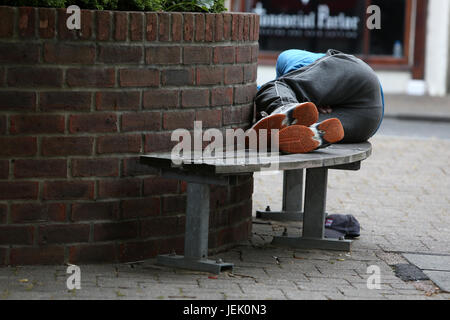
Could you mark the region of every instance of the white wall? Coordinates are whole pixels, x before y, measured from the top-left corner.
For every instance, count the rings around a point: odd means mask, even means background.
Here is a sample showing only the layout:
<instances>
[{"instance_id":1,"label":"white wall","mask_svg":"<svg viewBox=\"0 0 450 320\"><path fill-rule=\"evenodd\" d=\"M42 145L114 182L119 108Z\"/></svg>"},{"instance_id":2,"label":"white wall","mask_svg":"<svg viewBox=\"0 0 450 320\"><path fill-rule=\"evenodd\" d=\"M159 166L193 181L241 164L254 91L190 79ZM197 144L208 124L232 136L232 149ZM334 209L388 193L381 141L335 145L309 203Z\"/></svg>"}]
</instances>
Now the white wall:
<instances>
[{"instance_id":1,"label":"white wall","mask_svg":"<svg viewBox=\"0 0 450 320\"><path fill-rule=\"evenodd\" d=\"M425 79L429 94L433 96L442 96L448 94L449 82L448 84L450 68L449 62L450 56L450 0L430 0L428 10L427 33L425 71Z\"/></svg>"}]
</instances>

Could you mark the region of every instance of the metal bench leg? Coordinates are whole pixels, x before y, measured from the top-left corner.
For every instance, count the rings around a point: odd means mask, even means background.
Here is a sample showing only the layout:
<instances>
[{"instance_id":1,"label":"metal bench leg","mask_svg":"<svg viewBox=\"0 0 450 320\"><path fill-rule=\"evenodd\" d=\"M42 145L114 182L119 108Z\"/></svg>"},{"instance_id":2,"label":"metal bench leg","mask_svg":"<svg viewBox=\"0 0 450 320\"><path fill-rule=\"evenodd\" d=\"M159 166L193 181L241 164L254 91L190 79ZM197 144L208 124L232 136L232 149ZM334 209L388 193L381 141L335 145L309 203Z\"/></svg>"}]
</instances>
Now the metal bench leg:
<instances>
[{"instance_id":1,"label":"metal bench leg","mask_svg":"<svg viewBox=\"0 0 450 320\"><path fill-rule=\"evenodd\" d=\"M274 237L272 244L300 248L310 248L349 251L351 247L351 240L346 240L330 239L324 238L324 226L326 214L325 212L326 204L326 193L328 172L328 168L314 168L306 170L305 208L304 212L303 229L302 237L290 237L288 236Z\"/></svg>"},{"instance_id":2,"label":"metal bench leg","mask_svg":"<svg viewBox=\"0 0 450 320\"><path fill-rule=\"evenodd\" d=\"M157 258L157 263L161 265L176 267L209 272L218 274L221 270L233 268L233 264L213 261L207 259L208 253L208 238L210 193L209 184L191 183L187 183L187 203L186 218L185 239L184 256L172 254L160 255Z\"/></svg>"},{"instance_id":3,"label":"metal bench leg","mask_svg":"<svg viewBox=\"0 0 450 320\"><path fill-rule=\"evenodd\" d=\"M283 171L283 194L282 211L256 211L257 218L274 220L275 221L299 221L303 220L303 175L304 169L298 169L294 170L287 170Z\"/></svg>"}]
</instances>

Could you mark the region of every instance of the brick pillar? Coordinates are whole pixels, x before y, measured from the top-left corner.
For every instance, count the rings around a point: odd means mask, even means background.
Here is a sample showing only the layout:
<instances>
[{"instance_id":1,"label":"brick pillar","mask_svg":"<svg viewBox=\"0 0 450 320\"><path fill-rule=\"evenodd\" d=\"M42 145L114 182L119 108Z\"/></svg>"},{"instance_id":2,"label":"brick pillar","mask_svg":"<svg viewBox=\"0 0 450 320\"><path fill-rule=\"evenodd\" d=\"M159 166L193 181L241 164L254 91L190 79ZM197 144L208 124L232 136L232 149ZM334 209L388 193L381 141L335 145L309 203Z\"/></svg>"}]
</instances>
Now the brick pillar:
<instances>
[{"instance_id":1,"label":"brick pillar","mask_svg":"<svg viewBox=\"0 0 450 320\"><path fill-rule=\"evenodd\" d=\"M176 142L169 141L172 130L179 128L193 129L193 120L202 120L204 128L247 128L251 123L256 82L258 39L258 16L251 14L146 13L82 10L82 30L72 31L65 28L65 10L42 8L17 8L0 6L0 191L0 265L133 261L152 257L159 253L183 250L186 190L184 183L159 177L158 171L139 164L139 156L148 152L169 150ZM211 187L210 250L221 250L247 238L251 229L251 198L254 181L251 175L237 178L236 184L228 187Z\"/></svg>"}]
</instances>

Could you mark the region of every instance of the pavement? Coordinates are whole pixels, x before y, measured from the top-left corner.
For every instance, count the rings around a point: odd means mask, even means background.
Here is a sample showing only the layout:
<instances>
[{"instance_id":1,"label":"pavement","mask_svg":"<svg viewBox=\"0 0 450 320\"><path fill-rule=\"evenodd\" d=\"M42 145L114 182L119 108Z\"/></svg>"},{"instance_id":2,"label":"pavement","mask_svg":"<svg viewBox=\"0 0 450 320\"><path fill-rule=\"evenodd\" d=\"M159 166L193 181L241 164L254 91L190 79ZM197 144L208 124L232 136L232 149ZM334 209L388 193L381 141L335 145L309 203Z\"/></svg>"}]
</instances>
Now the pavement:
<instances>
[{"instance_id":1,"label":"pavement","mask_svg":"<svg viewBox=\"0 0 450 320\"><path fill-rule=\"evenodd\" d=\"M361 236L353 243L351 252L320 250L305 250L273 247L270 243L273 235L280 235L286 228L289 235L301 234L301 222L279 222L254 219L252 236L249 240L231 249L211 257L236 264L233 272L224 272L217 276L206 273L162 267L155 264L155 259L132 263L93 265L81 265L81 289L68 290L66 283L69 276L66 266L25 266L0 268L0 299L156 299L160 300L233 299L294 299L345 300L349 299L406 300L450 300L450 293L443 288L450 277L450 271L443 270L450 259L450 165L450 139L429 138L425 139L384 135L377 135L370 140L373 146L373 154L362 163L360 171L330 170L327 200L327 212L353 214L361 224ZM255 174L253 210L264 210L268 204L274 210L281 210L282 184L282 172ZM387 97L386 114L398 115L408 108L414 116L434 115L441 117L450 113L450 105L445 98L421 103L419 98ZM403 266L413 263L427 275L433 275L436 268L441 272L441 280L404 281L396 272ZM441 257L442 265L431 264L427 257ZM379 275L379 287L373 285L375 274ZM401 101L394 106L390 101Z\"/></svg>"},{"instance_id":2,"label":"pavement","mask_svg":"<svg viewBox=\"0 0 450 320\"><path fill-rule=\"evenodd\" d=\"M418 120L431 121L450 122L450 96L438 97L403 95L399 95L390 94L385 96L385 118L391 118L407 120Z\"/></svg>"}]
</instances>

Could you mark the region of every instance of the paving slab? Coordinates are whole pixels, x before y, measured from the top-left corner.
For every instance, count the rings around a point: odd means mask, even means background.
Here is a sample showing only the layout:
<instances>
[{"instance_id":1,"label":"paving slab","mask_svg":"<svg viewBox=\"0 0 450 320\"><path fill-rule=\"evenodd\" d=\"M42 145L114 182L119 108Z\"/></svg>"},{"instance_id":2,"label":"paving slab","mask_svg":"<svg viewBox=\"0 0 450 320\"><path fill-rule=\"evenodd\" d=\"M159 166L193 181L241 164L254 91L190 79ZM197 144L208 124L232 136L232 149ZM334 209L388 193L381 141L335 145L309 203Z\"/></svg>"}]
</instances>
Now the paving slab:
<instances>
[{"instance_id":1,"label":"paving slab","mask_svg":"<svg viewBox=\"0 0 450 320\"><path fill-rule=\"evenodd\" d=\"M408 253L403 255L409 262L415 265L419 268L423 270L445 271L450 272L450 255L445 255L423 254L412 254Z\"/></svg>"}]
</instances>

